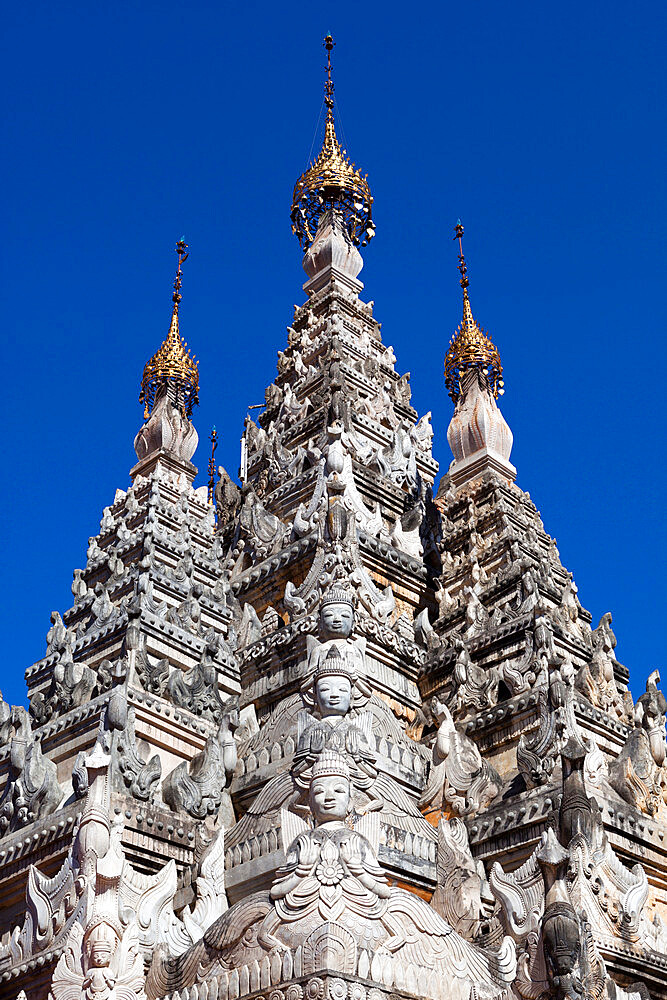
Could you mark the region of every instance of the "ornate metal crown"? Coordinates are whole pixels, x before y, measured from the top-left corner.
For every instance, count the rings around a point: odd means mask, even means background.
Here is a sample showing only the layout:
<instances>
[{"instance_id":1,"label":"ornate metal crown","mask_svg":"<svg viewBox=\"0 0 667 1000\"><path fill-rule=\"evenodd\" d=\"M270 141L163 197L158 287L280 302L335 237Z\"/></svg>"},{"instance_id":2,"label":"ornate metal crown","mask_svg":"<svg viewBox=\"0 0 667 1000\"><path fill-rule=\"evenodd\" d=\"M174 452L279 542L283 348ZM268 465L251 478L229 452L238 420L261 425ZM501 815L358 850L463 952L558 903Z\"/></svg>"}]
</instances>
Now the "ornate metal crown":
<instances>
[{"instance_id":1,"label":"ornate metal crown","mask_svg":"<svg viewBox=\"0 0 667 1000\"><path fill-rule=\"evenodd\" d=\"M467 276L467 268L462 248L463 227L459 221L456 226L454 239L459 240L459 269L461 276L460 284L463 291L463 319L451 340L445 359L445 382L450 396L455 403L460 397L462 378L469 369L476 369L485 375L495 399L504 393L503 370L498 350L488 336L484 334L473 317L468 294L469 280Z\"/></svg>"},{"instance_id":2,"label":"ornate metal crown","mask_svg":"<svg viewBox=\"0 0 667 1000\"><path fill-rule=\"evenodd\" d=\"M463 319L451 341L445 359L445 382L450 396L455 403L461 393L461 379L467 370L475 368L483 372L488 380L490 388L495 398L504 393L502 376L503 371L499 353L491 339L485 335L473 318L467 291L464 289Z\"/></svg>"},{"instance_id":3,"label":"ornate metal crown","mask_svg":"<svg viewBox=\"0 0 667 1000\"><path fill-rule=\"evenodd\" d=\"M323 146L318 156L297 181L293 192L291 213L292 229L305 252L313 242L321 216L327 208L336 208L341 215L351 241L356 245L366 245L376 232L372 222L372 198L367 178L349 160L336 135L334 123L334 88L331 78L331 51L335 43L328 34L323 42L328 54L327 79L325 86L326 123Z\"/></svg>"},{"instance_id":4,"label":"ornate metal crown","mask_svg":"<svg viewBox=\"0 0 667 1000\"><path fill-rule=\"evenodd\" d=\"M174 282L173 309L169 333L158 350L146 364L144 368L139 399L144 405L144 416L148 418L161 389L174 389L174 400L184 411L187 416L191 416L193 406L198 403L199 376L197 363L180 337L178 312L181 299L182 265L189 255L187 244L182 240L177 244L178 262L177 276Z\"/></svg>"}]
</instances>

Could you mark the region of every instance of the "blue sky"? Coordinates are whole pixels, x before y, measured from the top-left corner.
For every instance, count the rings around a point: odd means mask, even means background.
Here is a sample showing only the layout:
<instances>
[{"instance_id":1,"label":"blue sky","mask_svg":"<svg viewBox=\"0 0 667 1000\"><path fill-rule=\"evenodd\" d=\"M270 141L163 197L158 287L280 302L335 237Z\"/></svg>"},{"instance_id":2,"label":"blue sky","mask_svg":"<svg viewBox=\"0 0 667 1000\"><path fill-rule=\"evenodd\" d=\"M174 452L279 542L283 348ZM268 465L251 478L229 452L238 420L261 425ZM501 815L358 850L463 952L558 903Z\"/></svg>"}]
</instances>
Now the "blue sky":
<instances>
[{"instance_id":1,"label":"blue sky","mask_svg":"<svg viewBox=\"0 0 667 1000\"><path fill-rule=\"evenodd\" d=\"M201 361L201 404L194 418L203 442L196 458L204 481L211 425L220 430L219 460L234 474L245 407L262 400L304 279L300 251L288 225L292 186L307 160L321 107L325 32L333 33L336 95L345 140L352 158L369 173L377 228L361 277L401 371L411 370L414 406L433 412L434 450L444 471L450 459L445 434L452 411L442 376L442 359L461 314L453 224L463 219L473 313L497 342L505 369L504 413L514 433L519 486L531 493L593 617L613 611L618 657L630 667L636 694L663 657L664 587L665 153L665 4L561 3L358 4L162 3L14 4L3 13L4 322L2 598L4 649L1 684L5 698L23 700L25 668L42 655L50 610L69 607L72 569L84 565L86 544L117 487L126 488L141 411L137 399L141 370L168 330L175 241L184 234L192 249L184 274L181 330Z\"/></svg>"}]
</instances>

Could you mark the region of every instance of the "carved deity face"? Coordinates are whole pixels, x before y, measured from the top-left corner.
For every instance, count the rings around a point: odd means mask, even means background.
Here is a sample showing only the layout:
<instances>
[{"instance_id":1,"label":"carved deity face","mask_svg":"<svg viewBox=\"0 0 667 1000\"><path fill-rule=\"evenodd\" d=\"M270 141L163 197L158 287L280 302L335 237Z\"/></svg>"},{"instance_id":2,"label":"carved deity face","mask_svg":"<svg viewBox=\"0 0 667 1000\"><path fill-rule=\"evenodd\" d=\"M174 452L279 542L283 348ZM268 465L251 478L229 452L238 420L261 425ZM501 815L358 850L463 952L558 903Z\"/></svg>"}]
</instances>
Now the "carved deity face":
<instances>
[{"instance_id":1,"label":"carved deity face","mask_svg":"<svg viewBox=\"0 0 667 1000\"><path fill-rule=\"evenodd\" d=\"M347 778L335 775L324 775L314 779L311 784L309 797L310 807L317 824L333 821L344 821L349 810L350 800L350 784Z\"/></svg>"},{"instance_id":2,"label":"carved deity face","mask_svg":"<svg viewBox=\"0 0 667 1000\"><path fill-rule=\"evenodd\" d=\"M332 674L318 678L315 684L315 698L322 717L332 715L344 715L349 711L351 703L352 687L349 677Z\"/></svg>"},{"instance_id":3,"label":"carved deity face","mask_svg":"<svg viewBox=\"0 0 667 1000\"><path fill-rule=\"evenodd\" d=\"M114 929L105 922L100 922L93 927L89 933L85 945L89 968L105 968L109 966L118 944L118 938Z\"/></svg>"},{"instance_id":4,"label":"carved deity face","mask_svg":"<svg viewBox=\"0 0 667 1000\"><path fill-rule=\"evenodd\" d=\"M341 637L346 638L350 636L354 622L354 612L352 607L346 603L331 603L324 606L320 612L320 622L322 630L329 638Z\"/></svg>"},{"instance_id":5,"label":"carved deity face","mask_svg":"<svg viewBox=\"0 0 667 1000\"><path fill-rule=\"evenodd\" d=\"M109 966L113 951L111 944L105 940L93 942L90 951L90 963L92 967L99 968Z\"/></svg>"}]
</instances>

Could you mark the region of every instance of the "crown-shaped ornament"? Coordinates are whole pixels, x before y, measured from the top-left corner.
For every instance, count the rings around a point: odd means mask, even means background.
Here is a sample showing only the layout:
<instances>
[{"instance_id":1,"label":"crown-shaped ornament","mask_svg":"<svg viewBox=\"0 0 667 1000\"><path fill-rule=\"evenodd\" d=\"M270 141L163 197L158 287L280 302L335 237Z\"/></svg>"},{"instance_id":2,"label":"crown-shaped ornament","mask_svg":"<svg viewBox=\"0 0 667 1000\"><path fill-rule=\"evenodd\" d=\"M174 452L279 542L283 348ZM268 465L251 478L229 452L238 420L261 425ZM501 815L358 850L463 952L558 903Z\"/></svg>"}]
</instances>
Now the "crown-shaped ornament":
<instances>
[{"instance_id":1,"label":"crown-shaped ornament","mask_svg":"<svg viewBox=\"0 0 667 1000\"><path fill-rule=\"evenodd\" d=\"M320 608L333 604L344 604L354 608L354 599L351 591L344 586L332 584L322 597L320 604Z\"/></svg>"},{"instance_id":2,"label":"crown-shaped ornament","mask_svg":"<svg viewBox=\"0 0 667 1000\"><path fill-rule=\"evenodd\" d=\"M372 198L367 179L349 160L336 135L334 120L334 87L331 75L331 52L335 44L331 35L327 35L324 40L324 46L327 51L327 77L325 85L326 116L324 141L320 153L297 181L293 192L291 216L293 232L298 238L304 252L308 249L314 240L321 217L328 208L338 212L351 242L357 245L366 245L375 233L372 218Z\"/></svg>"},{"instance_id":3,"label":"crown-shaped ornament","mask_svg":"<svg viewBox=\"0 0 667 1000\"><path fill-rule=\"evenodd\" d=\"M329 776L337 776L350 781L350 770L346 760L340 753L325 750L320 755L317 761L312 768L312 780L322 777Z\"/></svg>"},{"instance_id":4,"label":"crown-shaped ornament","mask_svg":"<svg viewBox=\"0 0 667 1000\"><path fill-rule=\"evenodd\" d=\"M356 673L349 662L346 656L342 654L336 645L332 645L329 650L326 656L319 661L316 668L314 680L316 681L325 676L338 676L347 677L352 683L356 678Z\"/></svg>"},{"instance_id":5,"label":"crown-shaped ornament","mask_svg":"<svg viewBox=\"0 0 667 1000\"><path fill-rule=\"evenodd\" d=\"M198 402L199 376L197 362L187 349L187 344L181 340L179 329L179 306L181 299L182 265L189 255L187 244L181 239L177 244L178 264L176 277L174 282L173 309L169 333L158 350L146 364L143 373L139 401L144 403L144 417L147 419L156 401L165 391L171 394L173 402L182 409L185 415L190 418L193 408Z\"/></svg>"}]
</instances>

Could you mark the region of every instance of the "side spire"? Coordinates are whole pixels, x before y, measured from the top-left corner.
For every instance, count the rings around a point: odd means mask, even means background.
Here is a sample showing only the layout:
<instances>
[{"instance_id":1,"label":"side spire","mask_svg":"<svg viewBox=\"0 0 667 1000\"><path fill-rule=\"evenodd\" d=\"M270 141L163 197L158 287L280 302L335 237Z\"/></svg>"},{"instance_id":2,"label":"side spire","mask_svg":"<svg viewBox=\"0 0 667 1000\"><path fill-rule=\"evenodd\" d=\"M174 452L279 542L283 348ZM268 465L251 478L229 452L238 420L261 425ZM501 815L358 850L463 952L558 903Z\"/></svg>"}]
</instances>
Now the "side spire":
<instances>
[{"instance_id":1,"label":"side spire","mask_svg":"<svg viewBox=\"0 0 667 1000\"><path fill-rule=\"evenodd\" d=\"M458 266L463 297L463 319L451 341L445 360L445 381L450 395L455 404L455 410L447 432L447 438L454 456L454 461L448 471L448 479L457 487L489 471L499 474L509 483L516 479L516 470L509 460L513 441L512 433L496 402L497 397L503 393L502 367L499 354L491 339L483 333L473 317L468 294L469 279L462 245L463 227L460 221L456 224L454 239L459 241Z\"/></svg>"},{"instance_id":2,"label":"side spire","mask_svg":"<svg viewBox=\"0 0 667 1000\"><path fill-rule=\"evenodd\" d=\"M461 324L452 338L445 359L445 382L450 396L455 404L461 393L463 377L468 370L475 369L484 374L495 399L504 392L503 372L499 353L492 341L479 327L473 316L468 293L469 281L467 274L467 266L463 252L462 242L464 228L459 219L456 225L454 239L459 241L458 268L461 276L460 283L463 293L463 315Z\"/></svg>"},{"instance_id":3,"label":"side spire","mask_svg":"<svg viewBox=\"0 0 667 1000\"><path fill-rule=\"evenodd\" d=\"M185 416L190 417L194 405L198 404L199 377L197 363L181 339L179 329L179 305L181 301L182 273L182 266L189 255L189 247L182 238L176 245L178 262L172 298L173 307L169 333L158 350L146 364L143 372L139 402L144 404L144 418L148 418L157 399L165 393L169 394L174 404L180 408Z\"/></svg>"},{"instance_id":4,"label":"side spire","mask_svg":"<svg viewBox=\"0 0 667 1000\"><path fill-rule=\"evenodd\" d=\"M337 209L351 241L356 245L366 245L375 233L372 217L372 198L367 179L350 161L336 136L334 116L334 86L332 78L331 53L335 43L329 33L323 43L327 53L325 96L326 115L324 140L320 153L297 181L293 193L291 215L293 233L297 236L304 252L309 248L315 237L321 217L327 209Z\"/></svg>"}]
</instances>

